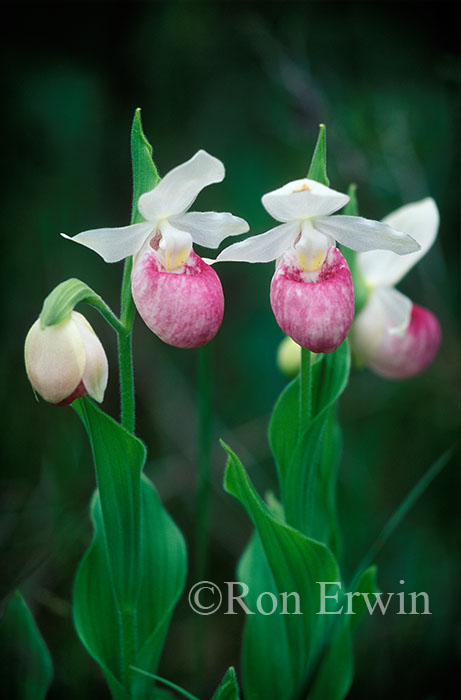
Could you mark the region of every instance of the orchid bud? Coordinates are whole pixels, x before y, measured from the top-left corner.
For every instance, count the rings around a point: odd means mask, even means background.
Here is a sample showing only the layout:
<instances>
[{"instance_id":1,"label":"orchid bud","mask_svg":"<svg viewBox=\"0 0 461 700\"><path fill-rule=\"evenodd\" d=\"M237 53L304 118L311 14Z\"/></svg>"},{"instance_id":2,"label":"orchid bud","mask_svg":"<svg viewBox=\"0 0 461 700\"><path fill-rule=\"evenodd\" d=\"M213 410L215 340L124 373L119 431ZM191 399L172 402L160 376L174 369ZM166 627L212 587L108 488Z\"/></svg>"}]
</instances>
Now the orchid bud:
<instances>
[{"instance_id":1,"label":"orchid bud","mask_svg":"<svg viewBox=\"0 0 461 700\"><path fill-rule=\"evenodd\" d=\"M63 406L67 405L76 399L88 394L98 402L103 400L108 377L108 363L103 347L91 326L82 314L72 311L69 319L54 325L44 325L40 317L33 325L27 335L25 343L25 362L27 374L34 390L50 403Z\"/></svg>"},{"instance_id":2,"label":"orchid bud","mask_svg":"<svg viewBox=\"0 0 461 700\"><path fill-rule=\"evenodd\" d=\"M293 377L298 373L301 360L301 347L288 336L280 342L277 352L277 364L282 373L289 377Z\"/></svg>"}]
</instances>

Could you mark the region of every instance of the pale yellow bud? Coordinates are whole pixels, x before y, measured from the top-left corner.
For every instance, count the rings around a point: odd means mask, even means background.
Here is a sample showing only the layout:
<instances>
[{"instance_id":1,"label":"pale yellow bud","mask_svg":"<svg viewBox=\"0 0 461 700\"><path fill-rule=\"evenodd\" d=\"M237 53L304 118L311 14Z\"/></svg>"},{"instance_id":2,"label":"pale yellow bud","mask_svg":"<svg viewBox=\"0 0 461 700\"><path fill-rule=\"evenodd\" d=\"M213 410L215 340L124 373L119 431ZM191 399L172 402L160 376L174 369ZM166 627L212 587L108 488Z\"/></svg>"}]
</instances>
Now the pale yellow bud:
<instances>
[{"instance_id":1,"label":"pale yellow bud","mask_svg":"<svg viewBox=\"0 0 461 700\"><path fill-rule=\"evenodd\" d=\"M294 377L298 373L301 359L301 347L290 338L287 335L281 342L278 348L277 355L277 362L280 369L284 374L290 377Z\"/></svg>"},{"instance_id":2,"label":"pale yellow bud","mask_svg":"<svg viewBox=\"0 0 461 700\"><path fill-rule=\"evenodd\" d=\"M103 347L87 320L79 313L72 310L70 319L55 325L41 327L39 318L31 327L25 341L25 362L27 374L34 390L50 403L65 405L87 393L100 403L103 399L108 377L108 363Z\"/></svg>"}]
</instances>

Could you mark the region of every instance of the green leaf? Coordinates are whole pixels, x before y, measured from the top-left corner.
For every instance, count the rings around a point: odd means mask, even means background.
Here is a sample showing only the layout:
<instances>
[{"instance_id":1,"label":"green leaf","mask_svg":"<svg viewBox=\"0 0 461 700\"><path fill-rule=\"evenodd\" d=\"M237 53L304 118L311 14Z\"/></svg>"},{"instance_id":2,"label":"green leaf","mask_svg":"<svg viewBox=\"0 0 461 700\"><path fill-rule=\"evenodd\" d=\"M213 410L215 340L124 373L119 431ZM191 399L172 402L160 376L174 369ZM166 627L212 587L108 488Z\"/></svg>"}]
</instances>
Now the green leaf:
<instances>
[{"instance_id":1,"label":"green leaf","mask_svg":"<svg viewBox=\"0 0 461 700\"><path fill-rule=\"evenodd\" d=\"M137 203L140 196L154 188L159 183L160 179L157 169L152 159L152 147L143 132L141 118L141 109L137 108L134 115L131 134L131 149L133 181L133 202L131 224L142 222L144 220L137 208Z\"/></svg>"},{"instance_id":2,"label":"green leaf","mask_svg":"<svg viewBox=\"0 0 461 700\"><path fill-rule=\"evenodd\" d=\"M143 532L139 576L141 587L133 615L137 630L137 639L134 643L133 665L150 672L156 670L173 609L183 589L186 570L186 560L185 545L181 534L163 507L153 486L147 479L142 479L143 511ZM99 498L95 495L91 510L94 531L94 538L79 567L74 585L74 622L79 636L89 653L101 667L116 700L126 700L129 696L126 688L131 685L132 699L149 698L152 684L148 679L134 673L127 677L124 666L120 644L121 625L120 615L111 585L105 546Z\"/></svg>"},{"instance_id":3,"label":"green leaf","mask_svg":"<svg viewBox=\"0 0 461 700\"><path fill-rule=\"evenodd\" d=\"M248 583L252 597L263 592L273 592L277 597L282 593L298 593L301 614L280 614L264 615L252 608L256 615L248 615L244 646L244 686L248 700L269 696L273 700L286 700L309 671L318 655L331 623L328 615L317 615L320 608L320 587L316 583L341 581L336 561L327 547L284 524L274 517L255 491L239 459L231 449L222 443L229 456L225 477L225 489L240 501L252 520L260 539L260 548L253 542L239 573ZM254 560L247 558L256 552Z\"/></svg>"},{"instance_id":4,"label":"green leaf","mask_svg":"<svg viewBox=\"0 0 461 700\"><path fill-rule=\"evenodd\" d=\"M123 326L100 296L93 291L90 287L80 280L75 278L71 278L56 286L44 301L40 315L40 324L42 329L48 326L56 325L70 319L72 311L77 304L81 302L85 302L97 309L110 324L118 331L123 330Z\"/></svg>"},{"instance_id":5,"label":"green leaf","mask_svg":"<svg viewBox=\"0 0 461 700\"><path fill-rule=\"evenodd\" d=\"M115 597L122 608L131 609L135 603L139 592L140 578L141 487L140 476L145 461L146 453L143 443L100 409L86 397L72 404L86 427L92 450L104 519L105 539Z\"/></svg>"},{"instance_id":6,"label":"green leaf","mask_svg":"<svg viewBox=\"0 0 461 700\"><path fill-rule=\"evenodd\" d=\"M132 699L148 697L148 680L128 670L131 664L151 672L156 669L173 609L184 585L186 566L185 545L181 534L161 504L153 486L141 473L145 458L145 448L141 442L86 398L73 404L85 424L92 447L99 490L93 501L92 510L94 538L81 563L76 577L74 595L74 619L78 634L89 652L102 668L114 696L118 700L125 700L130 691Z\"/></svg>"},{"instance_id":7,"label":"green leaf","mask_svg":"<svg viewBox=\"0 0 461 700\"><path fill-rule=\"evenodd\" d=\"M218 688L212 698L212 700L239 700L240 696L235 670L233 667L230 667L223 678Z\"/></svg>"},{"instance_id":8,"label":"green leaf","mask_svg":"<svg viewBox=\"0 0 461 700\"><path fill-rule=\"evenodd\" d=\"M325 125L321 124L319 128L319 133L307 177L329 187L329 180L327 176L326 165L326 130Z\"/></svg>"},{"instance_id":9,"label":"green leaf","mask_svg":"<svg viewBox=\"0 0 461 700\"><path fill-rule=\"evenodd\" d=\"M131 668L136 672L147 677L166 685L167 687L172 689L189 700L198 700L198 698L176 684L162 677L155 674L150 673L138 668L132 666ZM164 695L166 689L155 688L155 698L156 700ZM168 692L167 698L171 698L171 694Z\"/></svg>"},{"instance_id":10,"label":"green leaf","mask_svg":"<svg viewBox=\"0 0 461 700\"><path fill-rule=\"evenodd\" d=\"M354 598L353 610L355 614L338 616L338 619L318 663L318 670L313 679L309 684L309 700L344 700L352 684L354 670L353 651L353 635L364 615L367 608L363 597ZM356 592L371 593L380 591L376 581L376 567L370 567L361 577L355 589Z\"/></svg>"},{"instance_id":11,"label":"green leaf","mask_svg":"<svg viewBox=\"0 0 461 700\"><path fill-rule=\"evenodd\" d=\"M4 697L20 700L43 700L51 683L53 672L51 657L32 615L20 592L15 591L0 622L0 651L2 659L2 673L1 686Z\"/></svg>"},{"instance_id":12,"label":"green leaf","mask_svg":"<svg viewBox=\"0 0 461 700\"><path fill-rule=\"evenodd\" d=\"M415 504L423 494L433 480L447 464L453 455L453 447L443 453L420 478L389 519L358 567L353 579L351 586L353 587L355 581L362 576L363 572L377 556L385 544L395 531L409 511Z\"/></svg>"},{"instance_id":13,"label":"green leaf","mask_svg":"<svg viewBox=\"0 0 461 700\"><path fill-rule=\"evenodd\" d=\"M338 544L338 529L335 502L336 477L341 451L341 437L333 406L347 385L350 367L350 354L347 342L342 344L334 353L317 357L312 366L312 419L302 433L298 435L299 397L299 377L289 384L280 397L274 409L269 427L269 442L278 468L279 482L287 523L307 534L327 543L336 548Z\"/></svg>"}]
</instances>

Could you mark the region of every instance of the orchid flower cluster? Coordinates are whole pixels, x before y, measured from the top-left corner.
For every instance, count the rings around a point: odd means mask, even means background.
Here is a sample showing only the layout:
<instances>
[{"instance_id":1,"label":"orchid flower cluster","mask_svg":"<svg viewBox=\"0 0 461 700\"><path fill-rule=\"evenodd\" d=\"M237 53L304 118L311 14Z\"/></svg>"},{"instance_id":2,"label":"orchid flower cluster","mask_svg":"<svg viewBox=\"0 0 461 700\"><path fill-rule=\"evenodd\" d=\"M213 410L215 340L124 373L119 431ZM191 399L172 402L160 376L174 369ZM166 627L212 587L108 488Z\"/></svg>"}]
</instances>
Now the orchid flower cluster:
<instances>
[{"instance_id":1,"label":"orchid flower cluster","mask_svg":"<svg viewBox=\"0 0 461 700\"><path fill-rule=\"evenodd\" d=\"M161 502L152 482L143 473L147 450L135 434L135 400L131 339L135 307L150 330L165 343L180 348L201 348L216 336L224 317L224 294L215 266L221 262L276 263L270 287L270 301L276 321L287 337L283 347L300 352L293 365L300 372L282 393L271 414L268 437L277 470L279 497L262 500L237 454L222 442L228 456L224 489L240 502L253 523L254 533L237 566L239 579L249 590L276 598L285 591L298 591L302 610L299 615L248 614L242 647L245 698L344 700L353 677L352 641L355 625L341 621L329 626L319 613L315 582L341 582L335 497L341 438L335 405L348 382L350 363L348 336L357 361L387 378L405 378L422 371L434 359L441 340L440 324L430 311L414 304L394 287L431 247L437 234L439 219L436 203L430 198L403 207L380 222L340 212L351 198L329 187L325 162L325 134L321 129L308 178L296 179L261 197L263 206L278 223L268 231L225 246L214 260L199 256L193 245L216 250L226 238L249 232L247 221L230 213L189 211L202 189L225 179L224 163L203 150L159 179L137 110L133 124L132 153L134 187L132 224L84 231L70 239L98 253L107 264L124 260L120 318L86 283L74 278L59 284L45 300L41 313L24 342L26 371L34 390L53 405L71 405L82 421L91 443L97 487L90 507L94 536L78 567L73 594L74 625L82 643L103 672L115 700L152 700L152 681L170 683L155 675L170 620L186 582L187 556L184 538ZM211 472L211 405L205 353L199 350L198 486L195 543L197 580L206 578ZM118 335L121 417L120 424L94 404L102 401L109 376L105 350L86 318L73 308L82 301L96 308ZM349 589L377 593L376 569L366 556ZM229 668L212 700L239 700L240 693L235 671ZM356 312L354 286L366 289L366 298ZM386 532L390 533L407 508L401 507ZM351 268L337 244L349 249ZM49 679L51 663L48 659L43 677Z\"/></svg>"},{"instance_id":2,"label":"orchid flower cluster","mask_svg":"<svg viewBox=\"0 0 461 700\"><path fill-rule=\"evenodd\" d=\"M95 251L109 264L133 256L131 290L138 312L152 332L166 343L181 348L199 347L209 342L218 332L224 313L224 296L219 278L211 264L232 261L255 263L277 262L270 289L270 301L278 326L297 344L316 353L331 353L345 340L354 319L354 285L349 267L336 242L358 252L358 265L370 293L366 306L355 319L352 337L353 347L360 359L383 376L401 378L421 371L433 360L440 342L440 327L433 313L414 304L393 287L425 253L434 241L438 226L437 207L432 199L406 206L379 222L360 217L334 214L348 203L350 197L309 178L292 181L262 197L263 206L280 224L266 232L228 246L213 260L203 260L193 249L193 243L209 248L218 248L225 238L247 232L250 226L244 219L228 213L188 211L203 188L225 178L224 164L202 149L189 160L173 169L152 189L138 198L137 209L145 221L122 227L87 230L70 239ZM69 352L70 390L67 396L41 385L48 380L53 388L57 368L51 350L35 326L28 337L26 348L26 363L32 384L44 398L56 403L66 403L86 389L97 401L102 398L100 391L92 392L82 379L82 374L71 369L78 351ZM73 344L74 324L83 323L80 315L67 329L69 346ZM107 381L106 361L99 359L101 385ZM46 356L54 369L48 375L42 365ZM60 342L54 344L56 357L63 357ZM91 352L88 356L88 368L93 360Z\"/></svg>"}]
</instances>

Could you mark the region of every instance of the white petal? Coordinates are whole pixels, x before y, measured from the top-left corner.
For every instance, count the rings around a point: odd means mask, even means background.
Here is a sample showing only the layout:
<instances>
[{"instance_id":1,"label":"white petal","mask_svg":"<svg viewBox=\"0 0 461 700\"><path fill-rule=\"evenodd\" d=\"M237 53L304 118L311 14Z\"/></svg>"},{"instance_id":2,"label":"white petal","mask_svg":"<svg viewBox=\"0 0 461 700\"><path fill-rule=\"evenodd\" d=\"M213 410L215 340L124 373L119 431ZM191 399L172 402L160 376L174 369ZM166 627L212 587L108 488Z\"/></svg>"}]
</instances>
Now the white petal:
<instances>
[{"instance_id":1,"label":"white petal","mask_svg":"<svg viewBox=\"0 0 461 700\"><path fill-rule=\"evenodd\" d=\"M439 213L435 201L429 197L418 202L404 206L384 218L383 221L391 226L412 236L421 246L420 250L402 257L390 251L372 251L359 254L357 259L365 280L372 286L381 285L395 286L412 267L425 255L432 245L437 235L439 224Z\"/></svg>"},{"instance_id":2,"label":"white petal","mask_svg":"<svg viewBox=\"0 0 461 700\"><path fill-rule=\"evenodd\" d=\"M161 236L157 253L166 270L179 272L189 257L192 247L192 237L188 232L177 229L172 226L168 220L163 220L159 226Z\"/></svg>"},{"instance_id":3,"label":"white petal","mask_svg":"<svg viewBox=\"0 0 461 700\"><path fill-rule=\"evenodd\" d=\"M238 235L249 231L249 225L244 219L234 216L229 213L205 212L188 212L179 216L170 218L171 224L178 229L188 232L192 236L192 240L198 244L210 248L217 248L224 239L228 236Z\"/></svg>"},{"instance_id":4,"label":"white petal","mask_svg":"<svg viewBox=\"0 0 461 700\"><path fill-rule=\"evenodd\" d=\"M335 245L335 241L331 237L318 232L312 225L311 219L303 222L302 227L302 234L295 246L298 264L306 272L315 272L321 267L325 259L330 245Z\"/></svg>"},{"instance_id":5,"label":"white petal","mask_svg":"<svg viewBox=\"0 0 461 700\"><path fill-rule=\"evenodd\" d=\"M111 263L119 261L138 252L145 241L153 231L153 226L151 222L144 222L128 226L116 228L105 228L85 231L71 238L64 233L60 234L65 238L85 246L98 253L106 262Z\"/></svg>"},{"instance_id":6,"label":"white petal","mask_svg":"<svg viewBox=\"0 0 461 700\"><path fill-rule=\"evenodd\" d=\"M372 294L378 298L380 303L386 314L387 323L386 324L387 329L391 334L402 335L406 332L411 319L412 301L405 295L392 287L381 287Z\"/></svg>"},{"instance_id":7,"label":"white petal","mask_svg":"<svg viewBox=\"0 0 461 700\"><path fill-rule=\"evenodd\" d=\"M138 201L138 209L144 218L151 221L156 221L160 218L170 217L185 212L195 200L201 190L211 184L224 180L225 172L224 166L221 161L201 149L190 159L172 170L162 178L155 188L141 196Z\"/></svg>"},{"instance_id":8,"label":"white petal","mask_svg":"<svg viewBox=\"0 0 461 700\"><path fill-rule=\"evenodd\" d=\"M354 216L342 216L318 217L313 220L314 227L322 233L330 235L343 245L360 252L377 249L382 250L391 250L400 255L404 255L419 250L419 245L410 235L395 230L385 223Z\"/></svg>"},{"instance_id":9,"label":"white petal","mask_svg":"<svg viewBox=\"0 0 461 700\"><path fill-rule=\"evenodd\" d=\"M262 234L248 238L244 241L236 243L224 249L218 256L215 262L228 261L253 262L268 262L274 260L284 253L294 242L301 229L301 222L289 222L276 227Z\"/></svg>"},{"instance_id":10,"label":"white petal","mask_svg":"<svg viewBox=\"0 0 461 700\"><path fill-rule=\"evenodd\" d=\"M82 314L72 311L72 319L78 328L85 352L85 365L82 378L85 387L89 395L97 401L102 402L108 379L108 364L106 355L103 347L90 324Z\"/></svg>"},{"instance_id":11,"label":"white petal","mask_svg":"<svg viewBox=\"0 0 461 700\"><path fill-rule=\"evenodd\" d=\"M354 352L361 362L366 362L371 359L379 348L386 333L403 335L407 329L411 319L412 303L409 298L393 288L379 287L371 293L366 305L358 315L353 324L351 334L351 341Z\"/></svg>"},{"instance_id":12,"label":"white petal","mask_svg":"<svg viewBox=\"0 0 461 700\"><path fill-rule=\"evenodd\" d=\"M278 189L266 194L262 198L263 205L271 216L280 222L285 222L329 214L340 209L348 203L349 197L315 181L307 179L293 181Z\"/></svg>"}]
</instances>

